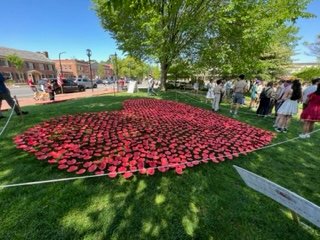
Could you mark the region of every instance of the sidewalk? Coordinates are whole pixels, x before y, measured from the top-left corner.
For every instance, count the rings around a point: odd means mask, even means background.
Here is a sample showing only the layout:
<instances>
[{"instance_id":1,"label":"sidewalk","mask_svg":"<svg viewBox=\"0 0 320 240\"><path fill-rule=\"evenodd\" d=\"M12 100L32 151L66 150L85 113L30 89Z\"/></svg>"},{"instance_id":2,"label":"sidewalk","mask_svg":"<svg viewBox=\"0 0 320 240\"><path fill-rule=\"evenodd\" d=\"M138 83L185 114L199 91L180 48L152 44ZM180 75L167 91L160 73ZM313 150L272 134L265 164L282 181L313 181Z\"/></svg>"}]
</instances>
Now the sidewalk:
<instances>
[{"instance_id":1,"label":"sidewalk","mask_svg":"<svg viewBox=\"0 0 320 240\"><path fill-rule=\"evenodd\" d=\"M85 92L68 93L55 95L55 101L45 100L46 101L38 100L34 100L33 97L23 98L18 98L19 104L22 108L24 106L37 105L50 104L57 103L73 99L85 98L87 97L103 95L108 94L112 94L114 93L113 89L94 89L92 93L92 90L87 88ZM6 101L2 101L2 105L1 110L4 111L10 109L10 107L7 103Z\"/></svg>"}]
</instances>

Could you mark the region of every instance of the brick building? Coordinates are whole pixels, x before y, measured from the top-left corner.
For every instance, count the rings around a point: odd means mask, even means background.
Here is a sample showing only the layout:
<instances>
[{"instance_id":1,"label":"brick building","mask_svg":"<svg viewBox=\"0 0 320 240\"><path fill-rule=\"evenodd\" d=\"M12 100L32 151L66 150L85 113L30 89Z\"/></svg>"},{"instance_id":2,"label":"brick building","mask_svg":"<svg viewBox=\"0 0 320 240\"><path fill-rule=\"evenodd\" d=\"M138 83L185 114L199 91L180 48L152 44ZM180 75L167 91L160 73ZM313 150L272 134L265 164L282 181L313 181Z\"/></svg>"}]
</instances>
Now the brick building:
<instances>
[{"instance_id":1,"label":"brick building","mask_svg":"<svg viewBox=\"0 0 320 240\"><path fill-rule=\"evenodd\" d=\"M61 68L63 76L67 78L70 77L85 77L90 78L90 70L89 63L86 61L74 59L62 59L60 60L53 60L53 61L58 72L60 72L60 61L61 63ZM97 69L98 69L95 63L93 61L91 65L92 70L92 74L93 80L97 74Z\"/></svg>"},{"instance_id":2,"label":"brick building","mask_svg":"<svg viewBox=\"0 0 320 240\"><path fill-rule=\"evenodd\" d=\"M109 78L113 76L114 75L113 68L112 64L104 64L103 67L104 65L105 78Z\"/></svg>"},{"instance_id":3,"label":"brick building","mask_svg":"<svg viewBox=\"0 0 320 240\"><path fill-rule=\"evenodd\" d=\"M15 83L26 83L28 76L32 76L33 80L36 82L42 78L51 78L56 76L56 72L54 62L48 58L48 52L34 52L3 47L0 47L0 71L4 76L14 80ZM25 62L21 70L19 70L11 63L5 58L9 55L15 55L21 58Z\"/></svg>"}]
</instances>

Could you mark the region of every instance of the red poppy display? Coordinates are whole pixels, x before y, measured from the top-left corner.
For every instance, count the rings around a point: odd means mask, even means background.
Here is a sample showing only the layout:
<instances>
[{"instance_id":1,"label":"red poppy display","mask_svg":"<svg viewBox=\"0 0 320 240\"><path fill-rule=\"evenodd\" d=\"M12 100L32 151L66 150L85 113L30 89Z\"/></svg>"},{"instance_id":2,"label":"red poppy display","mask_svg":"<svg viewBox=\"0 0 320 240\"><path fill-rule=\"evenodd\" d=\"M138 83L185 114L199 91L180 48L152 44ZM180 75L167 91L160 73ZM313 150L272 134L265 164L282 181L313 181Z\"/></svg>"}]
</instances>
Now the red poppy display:
<instances>
[{"instance_id":1,"label":"red poppy display","mask_svg":"<svg viewBox=\"0 0 320 240\"><path fill-rule=\"evenodd\" d=\"M218 163L227 159L231 159L255 150L269 143L272 139L273 133L206 110L171 101L149 99L125 100L123 111L88 113L73 115L67 115L52 119L35 126L14 138L17 148L34 154L38 160L45 161L52 165L56 165L58 169L77 174L89 173L94 174L107 174L108 177L113 178L120 174L125 178L129 178L135 173L154 175L156 170L160 172L165 172L172 168L178 174L182 174L185 168L208 162Z\"/></svg>"}]
</instances>

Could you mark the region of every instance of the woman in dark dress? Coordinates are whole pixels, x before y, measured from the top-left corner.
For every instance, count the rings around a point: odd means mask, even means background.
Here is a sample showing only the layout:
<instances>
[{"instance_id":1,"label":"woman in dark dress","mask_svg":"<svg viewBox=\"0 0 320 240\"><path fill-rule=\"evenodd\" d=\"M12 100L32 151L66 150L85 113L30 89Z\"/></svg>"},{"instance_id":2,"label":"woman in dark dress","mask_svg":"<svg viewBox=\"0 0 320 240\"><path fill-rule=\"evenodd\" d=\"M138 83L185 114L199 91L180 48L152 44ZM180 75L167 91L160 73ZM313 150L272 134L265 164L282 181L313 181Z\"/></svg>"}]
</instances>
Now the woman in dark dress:
<instances>
[{"instance_id":1,"label":"woman in dark dress","mask_svg":"<svg viewBox=\"0 0 320 240\"><path fill-rule=\"evenodd\" d=\"M267 116L269 113L270 104L272 96L274 95L273 84L272 82L268 82L267 86L264 88L263 89L260 95L260 101L259 106L256 113L257 113L258 116Z\"/></svg>"}]
</instances>

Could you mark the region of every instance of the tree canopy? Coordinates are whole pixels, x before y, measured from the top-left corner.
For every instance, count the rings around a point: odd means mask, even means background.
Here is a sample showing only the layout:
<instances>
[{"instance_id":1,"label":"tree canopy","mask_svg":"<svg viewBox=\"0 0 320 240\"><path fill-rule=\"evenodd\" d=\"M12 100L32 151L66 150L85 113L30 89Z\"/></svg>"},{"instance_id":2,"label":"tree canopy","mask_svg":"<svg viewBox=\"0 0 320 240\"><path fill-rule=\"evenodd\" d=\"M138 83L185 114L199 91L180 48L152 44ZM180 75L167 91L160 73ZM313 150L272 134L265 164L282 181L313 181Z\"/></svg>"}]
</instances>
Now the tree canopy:
<instances>
[{"instance_id":1,"label":"tree canopy","mask_svg":"<svg viewBox=\"0 0 320 240\"><path fill-rule=\"evenodd\" d=\"M13 64L19 72L20 71L21 71L23 67L24 63L23 59L18 56L15 54L10 54L12 55L7 55L6 58L6 60Z\"/></svg>"},{"instance_id":2,"label":"tree canopy","mask_svg":"<svg viewBox=\"0 0 320 240\"><path fill-rule=\"evenodd\" d=\"M221 74L237 74L241 72L256 72L265 65L262 58L272 52L272 46L280 47L285 53L291 47L290 42L295 41L292 37L296 30L293 25L297 18L311 16L303 11L311 0L296 0L286 1L264 0L164 0L92 0L96 11L101 21L103 28L109 31L117 42L120 49L139 59L150 59L161 64L161 87L164 88L169 68L181 58L191 64L196 64L199 68L218 69ZM284 36L279 39L279 34Z\"/></svg>"},{"instance_id":3,"label":"tree canopy","mask_svg":"<svg viewBox=\"0 0 320 240\"><path fill-rule=\"evenodd\" d=\"M300 71L299 72L294 74L297 78L300 78L306 81L310 81L315 78L320 77L320 66L318 67L313 67L305 68Z\"/></svg>"}]
</instances>

